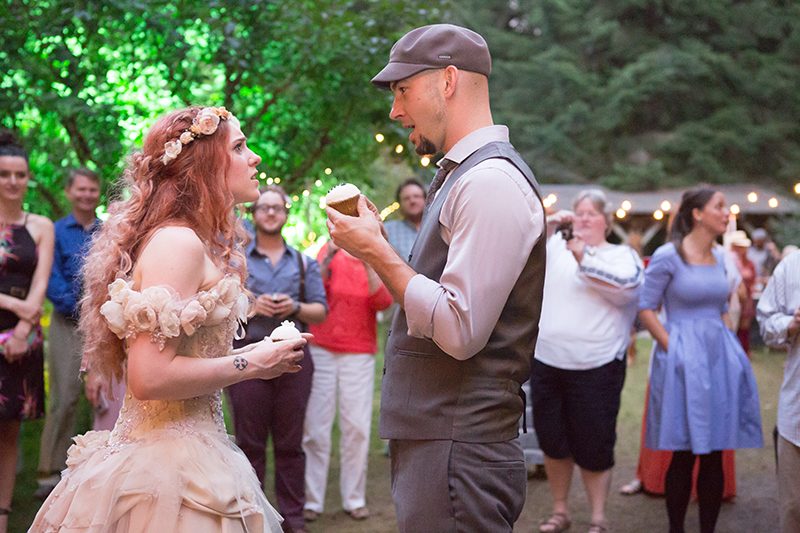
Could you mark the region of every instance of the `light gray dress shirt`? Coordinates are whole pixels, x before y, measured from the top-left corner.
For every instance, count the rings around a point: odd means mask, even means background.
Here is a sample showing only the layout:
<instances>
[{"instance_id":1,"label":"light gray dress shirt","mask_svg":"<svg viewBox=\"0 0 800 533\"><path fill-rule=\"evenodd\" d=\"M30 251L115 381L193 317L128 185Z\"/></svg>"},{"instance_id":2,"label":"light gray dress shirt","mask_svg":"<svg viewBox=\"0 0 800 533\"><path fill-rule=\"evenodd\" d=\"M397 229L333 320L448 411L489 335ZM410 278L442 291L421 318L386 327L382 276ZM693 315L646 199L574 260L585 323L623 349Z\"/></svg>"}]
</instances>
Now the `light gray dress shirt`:
<instances>
[{"instance_id":1,"label":"light gray dress shirt","mask_svg":"<svg viewBox=\"0 0 800 533\"><path fill-rule=\"evenodd\" d=\"M419 274L411 278L404 295L404 306L407 317L409 336L431 338L438 347L456 359L467 360L485 346L513 287L544 229L541 203L524 177L511 163L503 159L487 159L469 170L453 186L443 205L439 218L441 238L449 245L448 259L439 283ZM489 126L470 133L449 150L444 158L460 163L479 148L491 142L501 141L508 142L508 129L504 126Z\"/></svg>"},{"instance_id":2,"label":"light gray dress shirt","mask_svg":"<svg viewBox=\"0 0 800 533\"><path fill-rule=\"evenodd\" d=\"M787 347L788 353L783 382L779 394L777 427L781 436L796 446L800 446L800 334L790 338L787 331L794 313L800 306L800 252L794 252L777 265L759 301L757 308L757 318L764 341L771 347Z\"/></svg>"}]
</instances>

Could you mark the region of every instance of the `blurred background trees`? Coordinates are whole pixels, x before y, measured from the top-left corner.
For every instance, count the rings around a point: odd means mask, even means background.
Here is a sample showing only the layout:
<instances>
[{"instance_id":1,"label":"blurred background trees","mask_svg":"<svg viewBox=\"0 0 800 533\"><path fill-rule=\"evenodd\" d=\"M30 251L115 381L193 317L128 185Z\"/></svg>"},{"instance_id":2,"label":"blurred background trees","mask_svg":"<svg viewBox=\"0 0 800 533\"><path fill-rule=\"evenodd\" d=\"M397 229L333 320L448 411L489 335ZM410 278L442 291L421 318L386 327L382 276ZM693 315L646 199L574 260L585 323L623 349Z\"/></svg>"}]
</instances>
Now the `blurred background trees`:
<instances>
[{"instance_id":1,"label":"blurred background trees","mask_svg":"<svg viewBox=\"0 0 800 533\"><path fill-rule=\"evenodd\" d=\"M381 207L391 204L394 184L412 173L433 174L407 146L406 133L388 119L390 94L375 90L368 81L385 63L391 44L410 27L446 20L468 26L485 35L493 53L492 95L496 121L509 124L513 141L542 182L599 183L616 189L641 190L696 183L759 182L787 190L800 176L800 4L787 0L407 0L186 1L112 0L102 2L54 0L2 0L3 46L0 55L0 126L15 130L31 152L36 184L28 197L28 208L55 218L65 213L62 183L66 168L81 164L99 171L108 185L120 174L126 155L140 145L144 133L160 113L189 104L225 105L239 117L254 149L264 157L264 180L279 180L299 202L305 223L298 234L309 241L324 229L318 198L335 182L352 181L376 197Z\"/></svg>"},{"instance_id":2,"label":"blurred background trees","mask_svg":"<svg viewBox=\"0 0 800 533\"><path fill-rule=\"evenodd\" d=\"M489 42L494 56L493 95L496 118L509 124L516 144L543 182L598 182L616 189L641 190L698 183L766 182L787 190L800 176L800 9L800 4L787 0L525 0L462 0L458 12L463 23L481 30Z\"/></svg>"}]
</instances>

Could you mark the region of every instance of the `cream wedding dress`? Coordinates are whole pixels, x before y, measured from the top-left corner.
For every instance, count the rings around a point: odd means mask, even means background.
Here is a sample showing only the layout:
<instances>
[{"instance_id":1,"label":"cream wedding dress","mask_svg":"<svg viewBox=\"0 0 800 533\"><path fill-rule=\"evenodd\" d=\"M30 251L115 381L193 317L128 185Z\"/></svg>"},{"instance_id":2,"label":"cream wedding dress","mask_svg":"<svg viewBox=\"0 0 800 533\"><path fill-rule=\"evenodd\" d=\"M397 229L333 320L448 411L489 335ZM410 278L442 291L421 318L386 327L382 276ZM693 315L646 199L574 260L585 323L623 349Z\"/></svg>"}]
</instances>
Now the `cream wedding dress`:
<instances>
[{"instance_id":1,"label":"cream wedding dress","mask_svg":"<svg viewBox=\"0 0 800 533\"><path fill-rule=\"evenodd\" d=\"M255 474L244 454L233 444L225 429L220 396L219 392L211 395L176 401L140 401L128 393L113 431L92 431L76 438L68 453L67 466L61 481L44 503L31 526L31 532L250 532L281 531L280 517L265 498ZM131 282L119 279L109 286L110 298L100 309L110 328L120 339L147 333L162 349L167 338L180 337L178 353L207 358L230 353L235 330L246 316L248 303L237 277L229 275L207 290L181 301L172 289L161 286L134 291Z\"/></svg>"}]
</instances>

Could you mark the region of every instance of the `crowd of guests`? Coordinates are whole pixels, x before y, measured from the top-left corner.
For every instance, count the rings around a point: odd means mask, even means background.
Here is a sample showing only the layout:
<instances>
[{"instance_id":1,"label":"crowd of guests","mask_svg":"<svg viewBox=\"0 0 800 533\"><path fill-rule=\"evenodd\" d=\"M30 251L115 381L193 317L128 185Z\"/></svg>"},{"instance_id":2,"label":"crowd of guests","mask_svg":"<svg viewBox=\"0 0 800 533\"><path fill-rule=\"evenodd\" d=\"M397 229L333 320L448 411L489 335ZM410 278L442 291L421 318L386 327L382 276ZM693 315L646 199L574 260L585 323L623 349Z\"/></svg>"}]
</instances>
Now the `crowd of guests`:
<instances>
[{"instance_id":1,"label":"crowd of guests","mask_svg":"<svg viewBox=\"0 0 800 533\"><path fill-rule=\"evenodd\" d=\"M602 533L610 527L605 511L614 459L617 419L632 325L637 317L654 341L642 436L639 477L622 492L665 493L670 532L682 532L690 494L697 492L701 532L714 531L722 500L735 494L732 449L763 446L758 393L749 359L751 322L757 317L767 345L790 347L778 415L779 490L783 531L800 529L800 484L793 473L800 469L800 436L797 432L800 360L797 338L800 321L800 255L789 250L784 260L764 230L727 232L728 209L722 193L702 186L686 192L672 222L668 242L656 250L646 267L631 246L610 243L611 208L602 192L590 189L577 196L572 209L551 213L546 220L547 259L542 319L531 371L530 400L552 499L552 510L539 527L541 533L558 533L572 526L568 498L574 467L578 466L591 510L590 533ZM255 299L254 313L238 346L261 340L286 319L314 335L299 370L271 380L246 380L227 388L236 440L264 485L268 439L272 442L276 502L287 531L301 532L324 511L334 418L339 417L341 506L354 520L368 519L366 484L373 404L378 313L393 304L391 295L371 267L329 241L313 259L287 244L282 235L291 202L280 186L264 187L251 207L252 235L244 251L248 269L247 287ZM113 427L124 391L122 382L109 384L89 373L83 385L79 379L81 343L77 328L82 256L100 222L94 214L100 197L100 177L86 168L70 172L64 190L72 212L55 223L21 208L31 175L26 151L5 133L0 142L0 431L0 533L6 530L17 464L20 421L44 416L44 354L40 315L45 296L53 302L47 359L51 387L40 451L38 497L45 498L59 480L75 430L77 404L83 387L95 410L95 429ZM386 224L389 241L403 258L409 258L422 218L426 193L423 183L410 178L397 189L401 217ZM725 247L716 244L725 235Z\"/></svg>"}]
</instances>

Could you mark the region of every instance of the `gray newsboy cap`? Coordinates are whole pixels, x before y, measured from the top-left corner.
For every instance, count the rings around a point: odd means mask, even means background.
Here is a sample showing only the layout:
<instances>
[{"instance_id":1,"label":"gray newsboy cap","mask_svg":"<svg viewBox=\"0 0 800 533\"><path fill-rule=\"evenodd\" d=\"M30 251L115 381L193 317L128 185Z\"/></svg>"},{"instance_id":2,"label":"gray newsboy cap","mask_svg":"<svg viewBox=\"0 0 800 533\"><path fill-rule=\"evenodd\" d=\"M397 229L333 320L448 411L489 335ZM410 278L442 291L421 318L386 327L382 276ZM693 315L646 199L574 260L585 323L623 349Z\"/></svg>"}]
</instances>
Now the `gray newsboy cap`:
<instances>
[{"instance_id":1,"label":"gray newsboy cap","mask_svg":"<svg viewBox=\"0 0 800 533\"><path fill-rule=\"evenodd\" d=\"M461 69L489 76L491 69L491 56L486 42L481 35L469 29L450 24L437 24L420 27L410 31L397 41L391 49L388 64L370 81L379 88L389 88L391 83L407 78L424 70L443 68L452 65Z\"/></svg>"}]
</instances>

